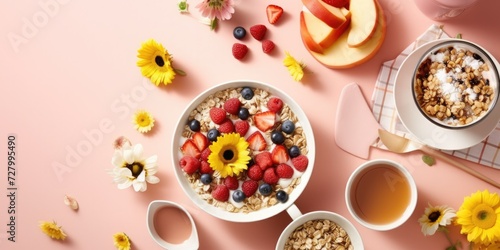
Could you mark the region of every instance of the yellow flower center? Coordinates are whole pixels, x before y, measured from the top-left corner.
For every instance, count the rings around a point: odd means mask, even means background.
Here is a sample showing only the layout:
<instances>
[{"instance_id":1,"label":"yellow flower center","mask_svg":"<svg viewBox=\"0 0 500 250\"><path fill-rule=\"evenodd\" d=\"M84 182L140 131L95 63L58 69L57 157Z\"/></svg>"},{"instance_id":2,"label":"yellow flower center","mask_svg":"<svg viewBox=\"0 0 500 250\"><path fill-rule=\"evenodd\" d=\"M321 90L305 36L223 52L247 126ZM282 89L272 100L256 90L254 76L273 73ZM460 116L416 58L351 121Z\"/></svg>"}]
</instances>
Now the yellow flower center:
<instances>
[{"instance_id":1,"label":"yellow flower center","mask_svg":"<svg viewBox=\"0 0 500 250\"><path fill-rule=\"evenodd\" d=\"M155 57L155 62L159 67L163 67L165 64L165 62L163 58L164 57L158 56Z\"/></svg>"},{"instance_id":2,"label":"yellow flower center","mask_svg":"<svg viewBox=\"0 0 500 250\"><path fill-rule=\"evenodd\" d=\"M140 175L144 168L143 164L138 162L135 162L131 164L125 164L125 167L131 170L133 177L137 178Z\"/></svg>"},{"instance_id":3,"label":"yellow flower center","mask_svg":"<svg viewBox=\"0 0 500 250\"><path fill-rule=\"evenodd\" d=\"M208 5L212 8L221 8L224 1L225 0L208 0Z\"/></svg>"},{"instance_id":4,"label":"yellow flower center","mask_svg":"<svg viewBox=\"0 0 500 250\"><path fill-rule=\"evenodd\" d=\"M484 229L488 229L494 226L496 222L497 218L497 216L493 208L487 205L483 204L480 204L474 208L472 212L472 220L473 224L480 228Z\"/></svg>"},{"instance_id":5,"label":"yellow flower center","mask_svg":"<svg viewBox=\"0 0 500 250\"><path fill-rule=\"evenodd\" d=\"M140 115L137 119L137 123L142 127L149 126L151 121L150 120L148 116L146 115Z\"/></svg>"},{"instance_id":6,"label":"yellow flower center","mask_svg":"<svg viewBox=\"0 0 500 250\"><path fill-rule=\"evenodd\" d=\"M229 145L226 146L228 147L222 148L224 149L220 151L219 158L225 163L230 163L234 162L237 158L235 152L236 149L232 147Z\"/></svg>"}]
</instances>

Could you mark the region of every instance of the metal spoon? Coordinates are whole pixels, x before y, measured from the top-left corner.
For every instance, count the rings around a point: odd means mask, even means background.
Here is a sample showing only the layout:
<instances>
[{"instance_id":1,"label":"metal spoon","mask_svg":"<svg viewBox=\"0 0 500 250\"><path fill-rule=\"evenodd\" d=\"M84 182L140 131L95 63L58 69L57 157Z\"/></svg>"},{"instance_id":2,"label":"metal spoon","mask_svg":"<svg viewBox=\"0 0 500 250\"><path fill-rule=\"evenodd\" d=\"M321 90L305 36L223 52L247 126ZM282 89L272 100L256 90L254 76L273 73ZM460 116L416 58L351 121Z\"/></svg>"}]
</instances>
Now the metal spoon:
<instances>
[{"instance_id":1,"label":"metal spoon","mask_svg":"<svg viewBox=\"0 0 500 250\"><path fill-rule=\"evenodd\" d=\"M500 184L479 172L449 157L443 153L439 151L433 149L425 145L391 133L385 130L379 129L379 138L383 143L391 152L400 153L405 153L419 150L429 155L442 160L472 175L500 189Z\"/></svg>"}]
</instances>

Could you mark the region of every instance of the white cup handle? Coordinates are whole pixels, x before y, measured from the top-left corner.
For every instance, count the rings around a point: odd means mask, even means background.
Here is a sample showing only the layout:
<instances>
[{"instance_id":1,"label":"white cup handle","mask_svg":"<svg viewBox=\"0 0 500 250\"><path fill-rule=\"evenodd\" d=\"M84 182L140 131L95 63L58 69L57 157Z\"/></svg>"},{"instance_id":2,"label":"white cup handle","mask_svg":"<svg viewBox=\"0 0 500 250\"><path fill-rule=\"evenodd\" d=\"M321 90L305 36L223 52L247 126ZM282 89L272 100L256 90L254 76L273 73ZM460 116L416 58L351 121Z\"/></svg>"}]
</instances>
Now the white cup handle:
<instances>
[{"instance_id":1,"label":"white cup handle","mask_svg":"<svg viewBox=\"0 0 500 250\"><path fill-rule=\"evenodd\" d=\"M293 220L295 220L301 216L302 216L302 214L301 212L295 204L293 204L288 208L286 209L288 210L286 210L292 219Z\"/></svg>"}]
</instances>

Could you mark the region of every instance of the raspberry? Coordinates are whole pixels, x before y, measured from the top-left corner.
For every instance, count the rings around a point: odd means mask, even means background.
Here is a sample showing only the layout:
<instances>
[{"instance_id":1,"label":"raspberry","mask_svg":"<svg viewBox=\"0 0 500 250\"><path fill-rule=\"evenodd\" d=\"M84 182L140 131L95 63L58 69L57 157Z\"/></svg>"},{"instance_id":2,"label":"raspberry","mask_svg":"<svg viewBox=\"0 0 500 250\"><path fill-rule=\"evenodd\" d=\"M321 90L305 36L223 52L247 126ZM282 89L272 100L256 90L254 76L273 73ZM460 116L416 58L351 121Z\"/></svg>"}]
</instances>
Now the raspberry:
<instances>
[{"instance_id":1,"label":"raspberry","mask_svg":"<svg viewBox=\"0 0 500 250\"><path fill-rule=\"evenodd\" d=\"M256 155L254 158L255 163L263 170L265 170L273 165L272 156L270 152L266 151L265 151Z\"/></svg>"},{"instance_id":2,"label":"raspberry","mask_svg":"<svg viewBox=\"0 0 500 250\"><path fill-rule=\"evenodd\" d=\"M226 119L226 112L224 109L215 107L211 109L210 109L209 113L210 117L215 124L222 124Z\"/></svg>"},{"instance_id":3,"label":"raspberry","mask_svg":"<svg viewBox=\"0 0 500 250\"><path fill-rule=\"evenodd\" d=\"M271 185L274 185L278 183L279 179L279 178L276 173L274 168L269 168L265 170L263 176L263 181Z\"/></svg>"},{"instance_id":4,"label":"raspberry","mask_svg":"<svg viewBox=\"0 0 500 250\"><path fill-rule=\"evenodd\" d=\"M199 169L201 164L199 160L194 157L188 155L184 155L179 161L179 163L181 167L186 173L190 175L194 173Z\"/></svg>"},{"instance_id":5,"label":"raspberry","mask_svg":"<svg viewBox=\"0 0 500 250\"><path fill-rule=\"evenodd\" d=\"M239 60L242 60L246 55L248 51L248 47L244 44L238 43L234 43L232 47L232 53L235 58Z\"/></svg>"},{"instance_id":6,"label":"raspberry","mask_svg":"<svg viewBox=\"0 0 500 250\"><path fill-rule=\"evenodd\" d=\"M214 172L214 171L211 167L207 161L203 160L200 163L200 169L199 169L201 174L213 174Z\"/></svg>"},{"instance_id":7,"label":"raspberry","mask_svg":"<svg viewBox=\"0 0 500 250\"><path fill-rule=\"evenodd\" d=\"M248 122L243 120L239 120L234 123L234 128L235 132L239 133L241 137L242 136L245 136L249 129L249 127L250 127Z\"/></svg>"},{"instance_id":8,"label":"raspberry","mask_svg":"<svg viewBox=\"0 0 500 250\"><path fill-rule=\"evenodd\" d=\"M263 39L266 33L267 29L268 28L264 25L260 24L256 25L255 25L250 28L250 33L255 39L260 41L261 40Z\"/></svg>"},{"instance_id":9,"label":"raspberry","mask_svg":"<svg viewBox=\"0 0 500 250\"><path fill-rule=\"evenodd\" d=\"M229 133L234 132L234 126L231 120L227 119L221 124L220 124L219 128L219 132L222 133Z\"/></svg>"},{"instance_id":10,"label":"raspberry","mask_svg":"<svg viewBox=\"0 0 500 250\"><path fill-rule=\"evenodd\" d=\"M271 40L264 40L262 43L262 49L264 53L269 54L272 52L275 47L274 41L273 43Z\"/></svg>"},{"instance_id":11,"label":"raspberry","mask_svg":"<svg viewBox=\"0 0 500 250\"><path fill-rule=\"evenodd\" d=\"M208 157L211 153L211 149L210 151L209 147L206 148L201 152L200 159L206 161L208 160Z\"/></svg>"},{"instance_id":12,"label":"raspberry","mask_svg":"<svg viewBox=\"0 0 500 250\"><path fill-rule=\"evenodd\" d=\"M213 190L211 194L213 198L219 201L221 201L223 202L228 200L229 198L229 189L224 185L217 185Z\"/></svg>"},{"instance_id":13,"label":"raspberry","mask_svg":"<svg viewBox=\"0 0 500 250\"><path fill-rule=\"evenodd\" d=\"M241 105L241 103L238 98L230 98L225 102L223 106L226 112L227 112L234 115L238 115L239 109Z\"/></svg>"},{"instance_id":14,"label":"raspberry","mask_svg":"<svg viewBox=\"0 0 500 250\"><path fill-rule=\"evenodd\" d=\"M304 155L300 155L292 159L292 163L295 168L296 169L301 172L303 172L307 169L308 163L308 158Z\"/></svg>"},{"instance_id":15,"label":"raspberry","mask_svg":"<svg viewBox=\"0 0 500 250\"><path fill-rule=\"evenodd\" d=\"M237 176L226 176L228 177L224 178L224 184L227 188L231 190L235 190L239 187L239 183L237 178L235 177Z\"/></svg>"},{"instance_id":16,"label":"raspberry","mask_svg":"<svg viewBox=\"0 0 500 250\"><path fill-rule=\"evenodd\" d=\"M268 102L267 105L267 106L269 110L274 112L277 113L281 110L283 106L283 102L280 98L276 97L271 97Z\"/></svg>"},{"instance_id":17,"label":"raspberry","mask_svg":"<svg viewBox=\"0 0 500 250\"><path fill-rule=\"evenodd\" d=\"M281 163L283 164L279 164L276 168L276 174L279 176L277 177L288 179L292 177L294 173L292 167L285 163Z\"/></svg>"},{"instance_id":18,"label":"raspberry","mask_svg":"<svg viewBox=\"0 0 500 250\"><path fill-rule=\"evenodd\" d=\"M260 166L256 164L252 166L248 169L247 176L251 179L257 181L261 180L263 176L263 171L260 167Z\"/></svg>"},{"instance_id":19,"label":"raspberry","mask_svg":"<svg viewBox=\"0 0 500 250\"><path fill-rule=\"evenodd\" d=\"M251 196L255 193L258 188L258 182L253 180L246 180L246 181L242 183L242 190L246 197L250 197Z\"/></svg>"}]
</instances>

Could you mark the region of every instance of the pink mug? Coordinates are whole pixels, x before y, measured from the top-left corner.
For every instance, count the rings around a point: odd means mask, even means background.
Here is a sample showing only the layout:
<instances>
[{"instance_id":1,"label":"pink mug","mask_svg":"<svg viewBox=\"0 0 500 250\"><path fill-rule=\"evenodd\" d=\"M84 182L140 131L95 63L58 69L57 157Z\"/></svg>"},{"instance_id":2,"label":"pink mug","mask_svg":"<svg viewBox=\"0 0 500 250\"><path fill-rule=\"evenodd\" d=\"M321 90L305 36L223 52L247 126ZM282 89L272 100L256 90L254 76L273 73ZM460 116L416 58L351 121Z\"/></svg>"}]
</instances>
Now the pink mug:
<instances>
[{"instance_id":1,"label":"pink mug","mask_svg":"<svg viewBox=\"0 0 500 250\"><path fill-rule=\"evenodd\" d=\"M459 15L468 8L469 8L476 4L480 0L414 0L415 3L422 13L423 13L430 18L437 21L441 21L449 19L455 17Z\"/></svg>"}]
</instances>

